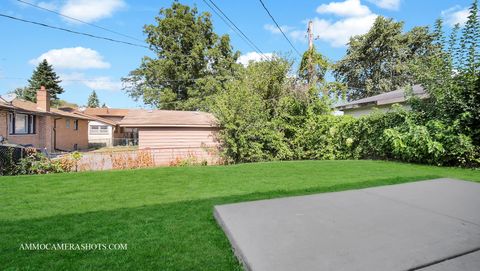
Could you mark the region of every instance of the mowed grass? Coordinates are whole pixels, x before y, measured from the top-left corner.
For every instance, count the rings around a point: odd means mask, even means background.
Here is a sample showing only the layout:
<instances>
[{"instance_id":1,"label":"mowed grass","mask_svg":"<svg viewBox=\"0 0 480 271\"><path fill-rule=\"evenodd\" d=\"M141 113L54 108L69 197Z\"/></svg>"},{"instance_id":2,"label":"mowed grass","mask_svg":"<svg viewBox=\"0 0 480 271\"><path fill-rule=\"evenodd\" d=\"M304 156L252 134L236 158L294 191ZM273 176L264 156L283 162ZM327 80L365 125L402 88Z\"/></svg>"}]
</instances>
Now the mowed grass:
<instances>
[{"instance_id":1,"label":"mowed grass","mask_svg":"<svg viewBox=\"0 0 480 271\"><path fill-rule=\"evenodd\" d=\"M0 269L5 270L242 270L233 254L227 238L213 219L213 205L261 199L353 189L443 177L448 177L480 182L480 171L452 168L444 168L379 161L298 161L294 162L273 162L225 166L147 169L138 170L78 173L35 176L0 177ZM128 243L128 251L30 251L20 250L21 243Z\"/></svg>"}]
</instances>

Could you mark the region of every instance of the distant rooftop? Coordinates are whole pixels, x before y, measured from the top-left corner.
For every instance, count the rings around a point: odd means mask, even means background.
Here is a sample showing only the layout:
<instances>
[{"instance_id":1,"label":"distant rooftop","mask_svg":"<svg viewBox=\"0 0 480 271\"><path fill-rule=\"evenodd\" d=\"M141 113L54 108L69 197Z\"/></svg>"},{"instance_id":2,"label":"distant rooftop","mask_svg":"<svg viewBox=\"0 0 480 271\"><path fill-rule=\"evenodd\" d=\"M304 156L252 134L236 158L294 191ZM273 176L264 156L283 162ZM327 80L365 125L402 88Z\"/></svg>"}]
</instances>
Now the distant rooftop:
<instances>
[{"instance_id":1,"label":"distant rooftop","mask_svg":"<svg viewBox=\"0 0 480 271\"><path fill-rule=\"evenodd\" d=\"M83 112L86 114L90 115L101 116L123 117L127 115L129 111L136 110L134 109L130 109L110 108L86 108Z\"/></svg>"},{"instance_id":2,"label":"distant rooftop","mask_svg":"<svg viewBox=\"0 0 480 271\"><path fill-rule=\"evenodd\" d=\"M397 103L402 103L406 101L407 97L404 89L403 88L373 96L361 99L346 103L336 106L336 109L341 110L350 109L365 106L372 106L385 105ZM428 95L423 88L419 85L413 85L413 95L414 95L421 99L424 99L428 97Z\"/></svg>"},{"instance_id":3,"label":"distant rooftop","mask_svg":"<svg viewBox=\"0 0 480 271\"><path fill-rule=\"evenodd\" d=\"M217 126L215 117L210 113L194 111L182 111L160 110L130 110L123 120L119 121L119 125L123 127L213 127Z\"/></svg>"},{"instance_id":4,"label":"distant rooftop","mask_svg":"<svg viewBox=\"0 0 480 271\"><path fill-rule=\"evenodd\" d=\"M40 115L51 115L65 117L69 118L80 119L91 120L91 117L80 113L76 111L66 110L62 110L54 108L50 108L50 111L45 111L38 108L37 104L32 102L23 100L16 97L12 102L8 103L4 101L0 100L0 108L11 109L17 112L22 113L30 113Z\"/></svg>"}]
</instances>

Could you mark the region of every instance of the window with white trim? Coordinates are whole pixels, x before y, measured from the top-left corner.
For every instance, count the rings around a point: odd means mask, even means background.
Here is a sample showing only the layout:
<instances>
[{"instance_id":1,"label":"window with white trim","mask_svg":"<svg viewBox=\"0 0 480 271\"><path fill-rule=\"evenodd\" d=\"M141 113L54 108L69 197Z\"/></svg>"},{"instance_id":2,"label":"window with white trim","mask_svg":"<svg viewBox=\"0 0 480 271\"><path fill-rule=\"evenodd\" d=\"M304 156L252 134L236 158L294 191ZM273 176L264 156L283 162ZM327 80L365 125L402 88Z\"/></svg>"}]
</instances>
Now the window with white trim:
<instances>
[{"instance_id":1,"label":"window with white trim","mask_svg":"<svg viewBox=\"0 0 480 271\"><path fill-rule=\"evenodd\" d=\"M91 125L90 128L90 134L93 135L107 135L109 134L108 127L107 125Z\"/></svg>"},{"instance_id":2,"label":"window with white trim","mask_svg":"<svg viewBox=\"0 0 480 271\"><path fill-rule=\"evenodd\" d=\"M78 120L74 120L74 124L73 122L74 126L74 130L78 130Z\"/></svg>"}]
</instances>

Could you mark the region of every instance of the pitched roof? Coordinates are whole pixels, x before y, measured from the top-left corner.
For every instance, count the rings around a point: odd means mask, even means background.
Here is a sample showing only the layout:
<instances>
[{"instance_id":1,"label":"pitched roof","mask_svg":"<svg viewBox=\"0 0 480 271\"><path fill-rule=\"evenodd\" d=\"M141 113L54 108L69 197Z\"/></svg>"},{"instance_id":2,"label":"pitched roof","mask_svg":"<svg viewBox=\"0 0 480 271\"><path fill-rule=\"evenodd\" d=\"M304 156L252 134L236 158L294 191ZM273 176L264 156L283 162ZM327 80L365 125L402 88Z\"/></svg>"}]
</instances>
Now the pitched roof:
<instances>
[{"instance_id":1,"label":"pitched roof","mask_svg":"<svg viewBox=\"0 0 480 271\"><path fill-rule=\"evenodd\" d=\"M337 109L342 110L355 108L372 105L374 106L379 105L385 105L405 102L407 99L405 91L403 88L373 96L357 100L336 106ZM426 93L422 86L418 85L414 85L412 88L414 97L415 96L421 99L424 99L428 97L428 93Z\"/></svg>"},{"instance_id":2,"label":"pitched roof","mask_svg":"<svg viewBox=\"0 0 480 271\"><path fill-rule=\"evenodd\" d=\"M117 124L117 122L112 120L97 116L91 115L86 114L81 112L76 112L76 114L82 115L87 117L91 119L92 120L100 122L111 125L112 126L116 126Z\"/></svg>"},{"instance_id":3,"label":"pitched roof","mask_svg":"<svg viewBox=\"0 0 480 271\"><path fill-rule=\"evenodd\" d=\"M82 112L88 115L99 116L111 116L122 117L127 115L130 110L128 109L108 108L87 108Z\"/></svg>"},{"instance_id":4,"label":"pitched roof","mask_svg":"<svg viewBox=\"0 0 480 271\"><path fill-rule=\"evenodd\" d=\"M50 111L45 111L38 109L36 103L31 102L16 98L10 103L0 102L0 107L2 108L16 110L16 111L28 113L40 115L49 115L65 117L76 119L82 119L89 120L92 118L83 114L79 114L75 111L69 112L51 107Z\"/></svg>"},{"instance_id":5,"label":"pitched roof","mask_svg":"<svg viewBox=\"0 0 480 271\"><path fill-rule=\"evenodd\" d=\"M194 111L182 111L160 110L130 110L123 120L118 123L122 127L217 127L217 122L214 116L210 113Z\"/></svg>"}]
</instances>

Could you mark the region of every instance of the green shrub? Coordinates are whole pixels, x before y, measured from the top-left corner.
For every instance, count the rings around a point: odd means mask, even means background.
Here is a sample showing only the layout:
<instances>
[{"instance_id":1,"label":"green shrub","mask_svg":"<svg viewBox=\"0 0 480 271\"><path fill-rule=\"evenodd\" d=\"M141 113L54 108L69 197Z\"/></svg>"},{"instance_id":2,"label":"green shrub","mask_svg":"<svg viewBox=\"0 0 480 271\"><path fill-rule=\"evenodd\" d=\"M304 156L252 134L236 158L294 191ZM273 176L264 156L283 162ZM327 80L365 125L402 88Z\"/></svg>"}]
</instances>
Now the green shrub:
<instances>
[{"instance_id":1,"label":"green shrub","mask_svg":"<svg viewBox=\"0 0 480 271\"><path fill-rule=\"evenodd\" d=\"M257 128L242 134L237 130L245 125L233 125L222 133L227 142L236 142L227 144L225 155L235 151L237 156L230 161L239 162L246 162L263 160L314 159L324 160L343 159L390 159L408 162L452 166L478 167L480 164L478 147L473 144L470 137L461 133L462 129L458 121L450 125L438 120L425 121L418 113L406 110L398 106L388 112L377 112L358 118L354 118L350 116L335 116L328 114L315 114L303 109L299 110L298 105L292 103L298 114L290 114L284 113L270 121L262 117L262 127L253 119L243 122L249 126Z\"/></svg>"},{"instance_id":2,"label":"green shrub","mask_svg":"<svg viewBox=\"0 0 480 271\"><path fill-rule=\"evenodd\" d=\"M26 157L22 158L19 162L16 167L15 173L19 175L40 174L57 173L66 172L62 166L61 161L57 160L51 160L41 153L38 152L34 149L28 149Z\"/></svg>"}]
</instances>

